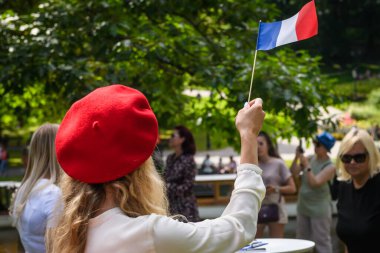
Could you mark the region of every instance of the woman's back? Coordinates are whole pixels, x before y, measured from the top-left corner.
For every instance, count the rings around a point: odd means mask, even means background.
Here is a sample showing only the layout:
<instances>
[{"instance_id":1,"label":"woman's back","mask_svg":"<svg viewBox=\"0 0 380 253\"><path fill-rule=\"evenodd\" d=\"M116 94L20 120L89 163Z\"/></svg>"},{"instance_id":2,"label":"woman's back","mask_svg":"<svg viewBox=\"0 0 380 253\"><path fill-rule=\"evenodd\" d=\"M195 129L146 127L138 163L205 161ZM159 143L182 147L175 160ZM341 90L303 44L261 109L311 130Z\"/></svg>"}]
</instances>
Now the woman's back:
<instances>
[{"instance_id":1,"label":"woman's back","mask_svg":"<svg viewBox=\"0 0 380 253\"><path fill-rule=\"evenodd\" d=\"M14 225L16 225L26 252L30 253L37 252L45 252L45 238L46 228L52 227L54 223L53 213L57 204L61 199L61 191L55 184L61 172L61 169L56 159L55 152L55 138L58 128L57 124L46 123L39 127L33 134L30 145L30 153L25 174L20 187L16 193L10 209Z\"/></svg>"},{"instance_id":2,"label":"woman's back","mask_svg":"<svg viewBox=\"0 0 380 253\"><path fill-rule=\"evenodd\" d=\"M147 220L149 216L148 215L135 218L128 217L118 208L114 208L105 212L94 218L89 220L87 239L85 253L110 252L116 253L151 252L154 247L151 232L150 224Z\"/></svg>"},{"instance_id":3,"label":"woman's back","mask_svg":"<svg viewBox=\"0 0 380 253\"><path fill-rule=\"evenodd\" d=\"M154 214L142 215L135 218L127 216L120 208L112 208L94 218L90 219L88 223L87 238L85 253L101 253L105 252L120 253L183 253L204 252L231 253L244 246L253 238L256 231L257 217L258 210L265 193L265 188L260 175L261 169L251 164L243 164L238 166L236 179L231 199L221 217L212 220L184 223L167 216Z\"/></svg>"},{"instance_id":4,"label":"woman's back","mask_svg":"<svg viewBox=\"0 0 380 253\"><path fill-rule=\"evenodd\" d=\"M21 240L26 252L45 252L45 240L44 240L46 228L52 227L56 224L56 220L54 213L55 208L59 208L57 204L61 194L59 188L46 179L39 179L37 183L34 187L30 196L27 201L19 220L16 225L19 232ZM16 202L17 204L17 197Z\"/></svg>"}]
</instances>

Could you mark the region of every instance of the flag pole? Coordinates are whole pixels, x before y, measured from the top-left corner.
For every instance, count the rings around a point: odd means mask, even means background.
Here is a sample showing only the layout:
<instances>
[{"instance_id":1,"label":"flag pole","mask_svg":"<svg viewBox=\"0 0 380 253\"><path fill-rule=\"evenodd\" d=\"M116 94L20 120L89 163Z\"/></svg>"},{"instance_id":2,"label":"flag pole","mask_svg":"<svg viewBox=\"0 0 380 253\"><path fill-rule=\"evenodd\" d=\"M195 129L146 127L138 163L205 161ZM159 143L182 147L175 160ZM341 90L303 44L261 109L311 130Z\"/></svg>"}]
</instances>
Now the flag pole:
<instances>
[{"instance_id":1,"label":"flag pole","mask_svg":"<svg viewBox=\"0 0 380 253\"><path fill-rule=\"evenodd\" d=\"M248 99L247 103L249 103L252 89L253 80L255 69L257 53L258 40L260 32L260 28L261 20L259 22L259 26L257 40L256 47L254 55L254 59L252 67L252 72L250 86L248 97Z\"/></svg>"},{"instance_id":2,"label":"flag pole","mask_svg":"<svg viewBox=\"0 0 380 253\"><path fill-rule=\"evenodd\" d=\"M252 89L253 80L255 68L256 63L257 49L255 51L253 64L252 68L252 72L250 86L248 98L248 102L247 100L248 103L250 100L251 93Z\"/></svg>"}]
</instances>

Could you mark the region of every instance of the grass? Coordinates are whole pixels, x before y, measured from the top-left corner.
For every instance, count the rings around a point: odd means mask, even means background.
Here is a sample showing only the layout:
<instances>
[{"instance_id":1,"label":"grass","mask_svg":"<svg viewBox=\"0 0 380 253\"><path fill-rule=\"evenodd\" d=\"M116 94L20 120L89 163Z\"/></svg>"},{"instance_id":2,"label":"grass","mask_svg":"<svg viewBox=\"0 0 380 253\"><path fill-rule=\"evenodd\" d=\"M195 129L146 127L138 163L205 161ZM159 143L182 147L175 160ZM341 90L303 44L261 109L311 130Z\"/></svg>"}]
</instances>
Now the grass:
<instances>
[{"instance_id":1,"label":"grass","mask_svg":"<svg viewBox=\"0 0 380 253\"><path fill-rule=\"evenodd\" d=\"M23 177L24 176L8 176L10 177L6 176L1 176L0 179L0 181L22 181Z\"/></svg>"},{"instance_id":2,"label":"grass","mask_svg":"<svg viewBox=\"0 0 380 253\"><path fill-rule=\"evenodd\" d=\"M342 105L346 107L346 106L353 101L365 101L372 90L375 89L380 88L380 79L378 78L370 78L370 79L354 81L355 80L335 84L336 89L335 90L339 93L337 94L341 96L347 101Z\"/></svg>"},{"instance_id":3,"label":"grass","mask_svg":"<svg viewBox=\"0 0 380 253\"><path fill-rule=\"evenodd\" d=\"M8 162L9 168L11 168L22 167L23 166L22 163L21 157L11 157L13 158L9 158Z\"/></svg>"}]
</instances>

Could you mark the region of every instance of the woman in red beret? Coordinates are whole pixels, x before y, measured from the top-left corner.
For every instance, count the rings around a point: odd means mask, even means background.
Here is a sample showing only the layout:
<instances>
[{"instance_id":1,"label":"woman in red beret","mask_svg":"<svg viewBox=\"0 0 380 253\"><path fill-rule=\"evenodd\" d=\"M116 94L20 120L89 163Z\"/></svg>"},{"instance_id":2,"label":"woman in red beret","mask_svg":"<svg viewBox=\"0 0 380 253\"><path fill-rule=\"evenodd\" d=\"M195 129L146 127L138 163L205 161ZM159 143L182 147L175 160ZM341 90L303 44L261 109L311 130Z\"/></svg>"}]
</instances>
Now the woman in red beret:
<instances>
[{"instance_id":1,"label":"woman in red beret","mask_svg":"<svg viewBox=\"0 0 380 253\"><path fill-rule=\"evenodd\" d=\"M261 128L265 114L262 110L262 99L253 100L236 115L236 126L241 136L241 163L237 170L237 176L231 200L221 217L200 222L183 223L168 217L168 205L165 192L165 184L155 169L151 156L155 147L158 134L158 126L156 118L145 96L137 90L121 85L112 85L97 89L85 97L73 104L62 121L56 139L56 150L59 163L67 174L62 179L61 185L64 205L62 216L57 227L49 231L47 244L48 252L57 253L102 253L106 252L121 253L146 253L150 252L165 253L211 252L224 253L234 252L254 239L257 225L257 214L265 193L265 188L261 176L261 170L258 166L256 137ZM106 147L107 152L103 152L99 147Z\"/></svg>"},{"instance_id":2,"label":"woman in red beret","mask_svg":"<svg viewBox=\"0 0 380 253\"><path fill-rule=\"evenodd\" d=\"M164 176L166 182L170 213L175 215L178 214L182 215L189 221L195 222L199 220L199 215L196 200L193 190L194 182L197 171L194 155L196 151L196 148L193 136L189 129L182 125L176 126L169 142L169 146L174 149L174 153L170 154L167 158Z\"/></svg>"}]
</instances>

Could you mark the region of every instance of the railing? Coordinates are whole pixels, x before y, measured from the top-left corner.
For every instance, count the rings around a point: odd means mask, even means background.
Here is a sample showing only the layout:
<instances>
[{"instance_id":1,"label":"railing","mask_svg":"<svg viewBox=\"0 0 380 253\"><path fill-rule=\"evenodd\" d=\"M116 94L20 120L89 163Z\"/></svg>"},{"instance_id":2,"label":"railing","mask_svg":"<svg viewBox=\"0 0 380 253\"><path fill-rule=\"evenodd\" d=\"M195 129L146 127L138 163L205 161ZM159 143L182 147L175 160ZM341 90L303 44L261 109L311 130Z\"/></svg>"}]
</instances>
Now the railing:
<instances>
[{"instance_id":1,"label":"railing","mask_svg":"<svg viewBox=\"0 0 380 253\"><path fill-rule=\"evenodd\" d=\"M226 205L228 204L233 188L235 179L236 179L236 174L213 174L211 175L197 175L195 179L195 185L194 190L197 200L198 206ZM292 194L290 195L286 195L284 196L287 203L297 202L297 194Z\"/></svg>"},{"instance_id":2,"label":"railing","mask_svg":"<svg viewBox=\"0 0 380 253\"><path fill-rule=\"evenodd\" d=\"M194 190L197 200L199 206L214 205L225 205L229 202L230 196L232 192L234 183L237 174L216 174L214 175L197 175L195 180L196 182Z\"/></svg>"}]
</instances>

